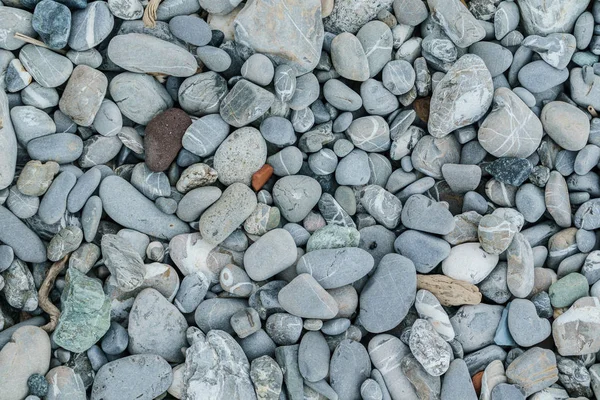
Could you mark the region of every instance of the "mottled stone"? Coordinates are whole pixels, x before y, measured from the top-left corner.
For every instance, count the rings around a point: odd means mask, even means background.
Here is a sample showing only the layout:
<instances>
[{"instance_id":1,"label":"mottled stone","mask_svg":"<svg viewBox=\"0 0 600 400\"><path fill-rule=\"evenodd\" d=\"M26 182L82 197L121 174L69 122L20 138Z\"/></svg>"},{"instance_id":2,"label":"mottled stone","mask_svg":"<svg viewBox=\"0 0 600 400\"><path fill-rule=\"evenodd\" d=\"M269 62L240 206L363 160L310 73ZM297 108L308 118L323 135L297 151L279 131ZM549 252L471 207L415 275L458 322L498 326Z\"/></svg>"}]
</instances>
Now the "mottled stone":
<instances>
[{"instance_id":1,"label":"mottled stone","mask_svg":"<svg viewBox=\"0 0 600 400\"><path fill-rule=\"evenodd\" d=\"M256 396L258 400L278 400L282 389L283 377L283 373L279 365L270 356L262 356L251 361L250 376L256 392Z\"/></svg>"},{"instance_id":2,"label":"mottled stone","mask_svg":"<svg viewBox=\"0 0 600 400\"><path fill-rule=\"evenodd\" d=\"M588 0L580 1L571 0L567 1L556 1L546 2L538 0L525 0L519 3L523 24L525 29L528 34L534 34L545 35L556 32L571 32L577 18L586 8L589 2Z\"/></svg>"},{"instance_id":3,"label":"mottled stone","mask_svg":"<svg viewBox=\"0 0 600 400\"><path fill-rule=\"evenodd\" d=\"M432 12L432 18L439 23L446 34L458 47L463 48L469 47L472 44L483 39L485 35L485 31L475 18L469 11L465 5L458 0L445 1L437 0L428 0L429 7Z\"/></svg>"},{"instance_id":4,"label":"mottled stone","mask_svg":"<svg viewBox=\"0 0 600 400\"><path fill-rule=\"evenodd\" d=\"M393 144L395 150L392 157L396 158L402 154L410 152L410 148L414 146L411 156L411 163L416 170L436 179L443 180L442 166L447 163L454 164L459 162L460 156L460 145L454 135L449 135L439 138L429 135L419 137L423 134L417 130L409 129L405 135L397 137ZM402 148L402 153L398 154L398 148ZM418 140L415 146L414 140Z\"/></svg>"},{"instance_id":5,"label":"mottled stone","mask_svg":"<svg viewBox=\"0 0 600 400\"><path fill-rule=\"evenodd\" d=\"M77 51L84 51L93 48L107 38L112 30L114 25L114 18L107 3L99 1L95 1L87 4L84 9L75 11L72 16L72 22L70 36L68 42L70 48Z\"/></svg>"},{"instance_id":6,"label":"mottled stone","mask_svg":"<svg viewBox=\"0 0 600 400\"><path fill-rule=\"evenodd\" d=\"M551 350L542 349L538 347L535 347L530 349L517 358L510 364L506 370L506 375L508 379L508 383L513 383L519 386L527 397L528 396L538 391L548 387L558 380L558 370L556 366L556 358L554 354Z\"/></svg>"},{"instance_id":7,"label":"mottled stone","mask_svg":"<svg viewBox=\"0 0 600 400\"><path fill-rule=\"evenodd\" d=\"M256 120L266 113L273 103L275 98L272 93L249 81L242 79L236 83L229 93L227 93L220 103L219 112L224 121L238 128L248 124Z\"/></svg>"},{"instance_id":8,"label":"mottled stone","mask_svg":"<svg viewBox=\"0 0 600 400\"><path fill-rule=\"evenodd\" d=\"M360 392L360 384L371 375L371 362L367 351L361 343L346 339L341 342L336 348L332 355L330 369L330 380L331 386L340 397L349 400L357 400L361 399Z\"/></svg>"},{"instance_id":9,"label":"mottled stone","mask_svg":"<svg viewBox=\"0 0 600 400\"><path fill-rule=\"evenodd\" d=\"M91 126L100 107L108 86L108 81L105 75L99 71L85 65L78 65L73 71L59 102L59 107L61 111L79 125L84 126Z\"/></svg>"}]
</instances>

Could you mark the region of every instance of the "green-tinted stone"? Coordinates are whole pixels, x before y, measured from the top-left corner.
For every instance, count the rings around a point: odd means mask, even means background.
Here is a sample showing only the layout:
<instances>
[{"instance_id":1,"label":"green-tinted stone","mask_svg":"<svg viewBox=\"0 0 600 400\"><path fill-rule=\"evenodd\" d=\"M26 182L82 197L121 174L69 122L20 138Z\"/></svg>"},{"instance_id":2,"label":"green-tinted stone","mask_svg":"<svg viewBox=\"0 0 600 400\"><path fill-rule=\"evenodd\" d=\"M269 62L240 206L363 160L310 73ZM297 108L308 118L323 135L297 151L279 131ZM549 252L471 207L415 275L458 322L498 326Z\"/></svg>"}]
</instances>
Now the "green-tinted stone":
<instances>
[{"instance_id":1,"label":"green-tinted stone","mask_svg":"<svg viewBox=\"0 0 600 400\"><path fill-rule=\"evenodd\" d=\"M587 296L589 287L587 279L582 274L576 273L571 273L551 285L549 289L549 294L552 306L555 308L559 308L571 306L577 299Z\"/></svg>"},{"instance_id":2,"label":"green-tinted stone","mask_svg":"<svg viewBox=\"0 0 600 400\"><path fill-rule=\"evenodd\" d=\"M307 252L323 249L332 249L348 247L357 247L360 239L360 234L358 230L354 228L337 225L327 225L322 228L315 231L308 241L306 248Z\"/></svg>"},{"instance_id":3,"label":"green-tinted stone","mask_svg":"<svg viewBox=\"0 0 600 400\"><path fill-rule=\"evenodd\" d=\"M60 346L68 350L78 353L84 352L99 340L108 331L110 324L110 302L104 293L101 283L97 280L87 277L77 269L69 268L66 277L66 285L61 298L62 310L54 336L54 341Z\"/></svg>"}]
</instances>

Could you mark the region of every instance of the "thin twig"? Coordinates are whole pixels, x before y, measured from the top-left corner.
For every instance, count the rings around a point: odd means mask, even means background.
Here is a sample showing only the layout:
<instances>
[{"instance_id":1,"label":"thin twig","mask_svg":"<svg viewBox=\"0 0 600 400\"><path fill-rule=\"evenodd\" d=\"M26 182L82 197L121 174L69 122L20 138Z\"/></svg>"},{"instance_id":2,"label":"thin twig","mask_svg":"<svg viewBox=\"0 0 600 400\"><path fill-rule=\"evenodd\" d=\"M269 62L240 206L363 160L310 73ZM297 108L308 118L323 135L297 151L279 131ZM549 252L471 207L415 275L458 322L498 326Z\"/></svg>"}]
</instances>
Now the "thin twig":
<instances>
[{"instance_id":1,"label":"thin twig","mask_svg":"<svg viewBox=\"0 0 600 400\"><path fill-rule=\"evenodd\" d=\"M154 28L156 24L156 17L157 9L160 4L162 0L150 0L147 5L144 11L143 17L143 21L145 26L150 28Z\"/></svg>"},{"instance_id":2,"label":"thin twig","mask_svg":"<svg viewBox=\"0 0 600 400\"><path fill-rule=\"evenodd\" d=\"M49 47L43 42L18 32L14 34L14 38L23 41L27 43L33 44L40 47L43 47L61 54L66 54L66 51L59 49L53 49Z\"/></svg>"},{"instance_id":3,"label":"thin twig","mask_svg":"<svg viewBox=\"0 0 600 400\"><path fill-rule=\"evenodd\" d=\"M54 263L48 271L46 276L40 288L38 296L40 308L50 316L50 321L40 328L49 333L52 332L56 327L60 314L60 310L50 301L48 297L57 277L64 269L69 257L67 254L64 258Z\"/></svg>"}]
</instances>

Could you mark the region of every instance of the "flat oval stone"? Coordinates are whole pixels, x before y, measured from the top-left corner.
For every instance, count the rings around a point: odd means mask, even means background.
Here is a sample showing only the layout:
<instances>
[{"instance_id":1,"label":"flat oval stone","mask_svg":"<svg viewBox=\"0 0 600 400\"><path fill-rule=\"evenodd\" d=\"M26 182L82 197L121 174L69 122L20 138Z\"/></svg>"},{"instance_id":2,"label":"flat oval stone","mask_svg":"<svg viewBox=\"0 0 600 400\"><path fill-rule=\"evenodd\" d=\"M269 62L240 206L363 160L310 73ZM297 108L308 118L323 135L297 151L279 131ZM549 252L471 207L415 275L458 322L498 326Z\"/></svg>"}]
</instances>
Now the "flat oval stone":
<instances>
[{"instance_id":1,"label":"flat oval stone","mask_svg":"<svg viewBox=\"0 0 600 400\"><path fill-rule=\"evenodd\" d=\"M471 124L481 118L487 111L492 101L493 88L492 79L489 71L479 56L466 54L456 61L452 67L437 85L432 96L430 106L430 113L428 123L428 129L431 135L439 138L447 135L455 129Z\"/></svg>"},{"instance_id":2,"label":"flat oval stone","mask_svg":"<svg viewBox=\"0 0 600 400\"><path fill-rule=\"evenodd\" d=\"M49 161L54 161L60 164L64 164L75 161L81 156L83 149L83 143L80 137L76 135L68 133L59 133L45 136L30 141L27 146L27 151L30 157L35 160L39 160L44 162Z\"/></svg>"},{"instance_id":3,"label":"flat oval stone","mask_svg":"<svg viewBox=\"0 0 600 400\"><path fill-rule=\"evenodd\" d=\"M302 337L298 351L298 357L299 369L302 377L310 382L316 382L326 378L329 371L330 359L330 352L326 341L322 333L318 332L307 332Z\"/></svg>"},{"instance_id":4,"label":"flat oval stone","mask_svg":"<svg viewBox=\"0 0 600 400\"><path fill-rule=\"evenodd\" d=\"M358 148L368 152L381 152L389 149L390 143L389 127L386 121L381 116L368 116L356 119L351 123L346 132L349 138L353 143Z\"/></svg>"},{"instance_id":5,"label":"flat oval stone","mask_svg":"<svg viewBox=\"0 0 600 400\"><path fill-rule=\"evenodd\" d=\"M527 64L520 69L518 73L518 80L524 88L535 94L544 92L566 81L569 77L569 72L566 68L559 70L551 66L541 59Z\"/></svg>"},{"instance_id":6,"label":"flat oval stone","mask_svg":"<svg viewBox=\"0 0 600 400\"><path fill-rule=\"evenodd\" d=\"M226 137L229 135L230 129L229 125L223 120L219 114L210 114L195 120L187 129L182 139L182 144L185 149L201 157L205 157L213 154Z\"/></svg>"},{"instance_id":7,"label":"flat oval stone","mask_svg":"<svg viewBox=\"0 0 600 400\"><path fill-rule=\"evenodd\" d=\"M139 354L126 357L110 362L101 367L96 374L92 388L91 399L96 400L115 400L123 398L154 398L167 391L173 379L172 369L167 361L158 355L146 354Z\"/></svg>"},{"instance_id":8,"label":"flat oval stone","mask_svg":"<svg viewBox=\"0 0 600 400\"><path fill-rule=\"evenodd\" d=\"M571 226L571 213L569 196L569 192L566 181L562 175L556 171L552 171L545 189L545 196L546 208L558 225L565 228Z\"/></svg>"},{"instance_id":9,"label":"flat oval stone","mask_svg":"<svg viewBox=\"0 0 600 400\"><path fill-rule=\"evenodd\" d=\"M215 72L223 72L230 68L232 62L231 58L227 52L219 48L210 46L204 46L198 48L196 52L201 62L209 69Z\"/></svg>"},{"instance_id":10,"label":"flat oval stone","mask_svg":"<svg viewBox=\"0 0 600 400\"><path fill-rule=\"evenodd\" d=\"M66 171L59 174L54 180L40 203L38 214L42 221L47 224L56 224L64 215L66 210L67 200L67 196L76 183L76 179L75 175L68 171Z\"/></svg>"},{"instance_id":11,"label":"flat oval stone","mask_svg":"<svg viewBox=\"0 0 600 400\"><path fill-rule=\"evenodd\" d=\"M558 378L558 370L556 367L556 355L550 350L544 349L537 347L533 347L518 357L510 364L506 370L506 375L509 383L513 383L519 386L526 397L557 382Z\"/></svg>"},{"instance_id":12,"label":"flat oval stone","mask_svg":"<svg viewBox=\"0 0 600 400\"><path fill-rule=\"evenodd\" d=\"M12 248L16 257L26 262L44 262L46 259L46 252L45 247L38 236L32 231L11 212L2 206L0 206L0 220L4 229L0 231L0 240L5 244Z\"/></svg>"},{"instance_id":13,"label":"flat oval stone","mask_svg":"<svg viewBox=\"0 0 600 400\"><path fill-rule=\"evenodd\" d=\"M108 57L117 65L128 71L140 73L153 73L179 77L188 77L194 75L198 68L197 62L193 55L182 48L172 43L162 40L150 35L134 33L115 36L110 42L108 46Z\"/></svg>"},{"instance_id":14,"label":"flat oval stone","mask_svg":"<svg viewBox=\"0 0 600 400\"><path fill-rule=\"evenodd\" d=\"M296 249L296 245L292 236L289 232L284 229L273 229L262 236L248 248L244 254L244 268L249 277L255 281L264 281L283 271L295 263L297 258Z\"/></svg>"},{"instance_id":15,"label":"flat oval stone","mask_svg":"<svg viewBox=\"0 0 600 400\"><path fill-rule=\"evenodd\" d=\"M178 95L178 99L182 108L187 112L196 116L201 116L218 112L222 100L228 93L227 81L220 75L214 72L210 71L198 74L184 80L179 88Z\"/></svg>"},{"instance_id":16,"label":"flat oval stone","mask_svg":"<svg viewBox=\"0 0 600 400\"><path fill-rule=\"evenodd\" d=\"M480 41L470 46L469 52L478 56L483 60L490 73L493 78L503 73L510 68L513 58L512 53L506 48L498 44L491 42Z\"/></svg>"},{"instance_id":17,"label":"flat oval stone","mask_svg":"<svg viewBox=\"0 0 600 400\"><path fill-rule=\"evenodd\" d=\"M204 46L208 44L212 37L211 31L209 25L204 20L192 15L179 15L181 16L176 16L169 21L169 27L174 36L190 44L197 46Z\"/></svg>"},{"instance_id":18,"label":"flat oval stone","mask_svg":"<svg viewBox=\"0 0 600 400\"><path fill-rule=\"evenodd\" d=\"M102 165L107 163L118 155L123 145L122 141L116 136L112 136L108 137L99 135L94 135L83 143L83 147L82 154L79 160L79 165L83 168L90 168L98 165Z\"/></svg>"},{"instance_id":19,"label":"flat oval stone","mask_svg":"<svg viewBox=\"0 0 600 400\"><path fill-rule=\"evenodd\" d=\"M252 122L264 115L274 102L275 97L272 93L249 81L242 79L236 83L229 93L228 92L220 103L219 112L224 121L231 125L239 128Z\"/></svg>"},{"instance_id":20,"label":"flat oval stone","mask_svg":"<svg viewBox=\"0 0 600 400\"><path fill-rule=\"evenodd\" d=\"M191 124L191 119L183 110L175 108L171 108L159 114L152 119L145 128L144 147L146 156L145 161L149 168L153 171L158 172L165 171L175 159L179 151L182 147L182 138L186 130Z\"/></svg>"},{"instance_id":21,"label":"flat oval stone","mask_svg":"<svg viewBox=\"0 0 600 400\"><path fill-rule=\"evenodd\" d=\"M69 59L59 54L48 49L30 44L26 44L21 50L19 54L19 59L37 83L44 87L50 88L59 86L68 80L73 71L73 65ZM48 68L48 65L52 65L54 68Z\"/></svg>"},{"instance_id":22,"label":"flat oval stone","mask_svg":"<svg viewBox=\"0 0 600 400\"><path fill-rule=\"evenodd\" d=\"M296 266L296 271L298 274L307 273L314 277L321 286L325 289L332 289L341 287L352 283L362 278L372 270L374 265L374 261L372 256L364 250L354 247L346 247L348 248L326 249L312 251L301 257Z\"/></svg>"},{"instance_id":23,"label":"flat oval stone","mask_svg":"<svg viewBox=\"0 0 600 400\"><path fill-rule=\"evenodd\" d=\"M122 115L117 105L112 101L105 99L102 103L94 120L93 126L100 135L108 137L116 136L119 133L123 126Z\"/></svg>"},{"instance_id":24,"label":"flat oval stone","mask_svg":"<svg viewBox=\"0 0 600 400\"><path fill-rule=\"evenodd\" d=\"M12 7L4 6L0 8L0 31L0 48L7 50L16 50L22 47L25 43L25 42L14 37L15 33L21 33L28 36L33 37L36 35L36 31L32 28L32 14L28 11Z\"/></svg>"},{"instance_id":25,"label":"flat oval stone","mask_svg":"<svg viewBox=\"0 0 600 400\"><path fill-rule=\"evenodd\" d=\"M357 111L362 105L362 99L358 93L357 93L340 80L336 79L329 79L323 87L323 94L328 103L340 110L345 111Z\"/></svg>"},{"instance_id":26,"label":"flat oval stone","mask_svg":"<svg viewBox=\"0 0 600 400\"><path fill-rule=\"evenodd\" d=\"M395 250L400 254L410 259L415 265L417 272L422 273L428 273L432 270L448 256L450 252L450 246L447 241L432 235L409 229L400 234L394 243Z\"/></svg>"},{"instance_id":27,"label":"flat oval stone","mask_svg":"<svg viewBox=\"0 0 600 400\"><path fill-rule=\"evenodd\" d=\"M108 176L102 182L100 186L100 196L105 211L114 221L125 227L137 230L139 231L158 238L169 239L179 234L189 232L189 226L173 215L167 215L157 209L153 202L148 199L125 180L117 176ZM129 200L126 202L122 201L125 198Z\"/></svg>"},{"instance_id":28,"label":"flat oval stone","mask_svg":"<svg viewBox=\"0 0 600 400\"><path fill-rule=\"evenodd\" d=\"M338 312L338 306L334 298L320 286L316 280L310 274L300 274L278 292L278 300L282 308L291 314L304 318L330 319L335 317Z\"/></svg>"},{"instance_id":29,"label":"flat oval stone","mask_svg":"<svg viewBox=\"0 0 600 400\"><path fill-rule=\"evenodd\" d=\"M108 87L108 81L105 75L99 71L85 65L79 65L73 71L59 102L59 107L61 111L79 125L84 126L91 126L102 103Z\"/></svg>"},{"instance_id":30,"label":"flat oval stone","mask_svg":"<svg viewBox=\"0 0 600 400\"><path fill-rule=\"evenodd\" d=\"M126 72L118 75L111 80L109 87L110 95L123 115L133 121L141 125L146 125L157 115L173 106L173 100L163 85L149 75Z\"/></svg>"},{"instance_id":31,"label":"flat oval stone","mask_svg":"<svg viewBox=\"0 0 600 400\"><path fill-rule=\"evenodd\" d=\"M409 258L396 254L387 254L381 260L374 273L368 280L360 295L360 308L359 319L361 324L369 333L381 333L396 327L406 316L415 299L417 283L415 266Z\"/></svg>"},{"instance_id":32,"label":"flat oval stone","mask_svg":"<svg viewBox=\"0 0 600 400\"><path fill-rule=\"evenodd\" d=\"M478 141L486 151L497 157L516 157L525 158L532 154L540 145L543 133L542 125L540 121L520 98L509 89L505 88L498 88L494 94L494 105L491 111L481 125L478 132Z\"/></svg>"},{"instance_id":33,"label":"flat oval stone","mask_svg":"<svg viewBox=\"0 0 600 400\"><path fill-rule=\"evenodd\" d=\"M96 1L87 4L85 9L76 11L72 15L72 22L70 36L68 42L70 48L77 51L84 51L95 47L108 37L114 26L114 18L106 2L100 1Z\"/></svg>"},{"instance_id":34,"label":"flat oval stone","mask_svg":"<svg viewBox=\"0 0 600 400\"><path fill-rule=\"evenodd\" d=\"M234 331L230 323L231 317L237 312L246 308L248 304L245 299L226 298L214 298L208 300L202 301L196 310L194 315L194 319L199 328L206 333L216 330L221 330L234 335Z\"/></svg>"},{"instance_id":35,"label":"flat oval stone","mask_svg":"<svg viewBox=\"0 0 600 400\"><path fill-rule=\"evenodd\" d=\"M358 31L356 35L362 46L367 57L370 78L376 76L392 58L393 38L392 32L389 26L381 21L374 20L368 22Z\"/></svg>"},{"instance_id":36,"label":"flat oval stone","mask_svg":"<svg viewBox=\"0 0 600 400\"><path fill-rule=\"evenodd\" d=\"M584 112L571 104L559 101L554 101L545 105L541 113L540 119L544 129L553 140L560 146L566 150L577 151L581 150L587 143L590 130L590 124L588 119Z\"/></svg>"},{"instance_id":37,"label":"flat oval stone","mask_svg":"<svg viewBox=\"0 0 600 400\"><path fill-rule=\"evenodd\" d=\"M221 144L215 152L214 161L214 167L218 174L219 181L225 185L229 185L235 182L240 182L246 185L250 186L253 174L259 170L265 163L267 155L267 146L261 134L257 129L250 127L245 127L236 130L229 135Z\"/></svg>"},{"instance_id":38,"label":"flat oval stone","mask_svg":"<svg viewBox=\"0 0 600 400\"><path fill-rule=\"evenodd\" d=\"M371 363L368 352L362 344L356 341L345 339L344 338L336 348L331 358L330 371L330 380L331 386L342 399L355 400L361 399L360 388L363 381L369 377L371 372Z\"/></svg>"},{"instance_id":39,"label":"flat oval stone","mask_svg":"<svg viewBox=\"0 0 600 400\"><path fill-rule=\"evenodd\" d=\"M279 207L283 217L290 222L298 222L304 219L312 209L318 202L322 192L321 185L314 179L306 176L296 175L282 177L276 182L273 188L272 193L275 204Z\"/></svg>"},{"instance_id":40,"label":"flat oval stone","mask_svg":"<svg viewBox=\"0 0 600 400\"><path fill-rule=\"evenodd\" d=\"M222 242L241 225L252 213L256 207L257 203L256 196L252 190L247 186L241 183L233 183L225 189L220 198L203 213L199 222L199 230L203 239L211 243L218 244Z\"/></svg>"},{"instance_id":41,"label":"flat oval stone","mask_svg":"<svg viewBox=\"0 0 600 400\"><path fill-rule=\"evenodd\" d=\"M221 190L216 187L210 186L206 187L202 187L194 189L185 194L185 196L179 201L177 211L177 216L184 221L189 222L196 220L200 217L201 214L221 196Z\"/></svg>"},{"instance_id":42,"label":"flat oval stone","mask_svg":"<svg viewBox=\"0 0 600 400\"><path fill-rule=\"evenodd\" d=\"M370 78L370 73L368 60L364 50L358 38L351 33L347 32L343 32L336 36L331 43L331 57L334 68L342 77L356 81L365 81Z\"/></svg>"},{"instance_id":43,"label":"flat oval stone","mask_svg":"<svg viewBox=\"0 0 600 400\"><path fill-rule=\"evenodd\" d=\"M508 263L507 274L507 287L514 296L521 298L529 296L534 287L535 282L534 259L533 252L529 243L521 233L517 233L507 250L507 259Z\"/></svg>"}]
</instances>

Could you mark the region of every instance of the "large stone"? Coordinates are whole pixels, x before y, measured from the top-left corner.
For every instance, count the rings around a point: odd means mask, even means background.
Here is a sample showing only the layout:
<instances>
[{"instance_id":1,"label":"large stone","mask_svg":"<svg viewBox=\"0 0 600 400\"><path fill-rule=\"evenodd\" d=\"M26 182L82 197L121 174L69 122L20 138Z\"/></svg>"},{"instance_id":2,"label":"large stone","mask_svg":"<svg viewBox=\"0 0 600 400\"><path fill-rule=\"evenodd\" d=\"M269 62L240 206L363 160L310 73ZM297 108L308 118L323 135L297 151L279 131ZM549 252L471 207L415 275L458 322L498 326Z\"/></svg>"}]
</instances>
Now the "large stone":
<instances>
[{"instance_id":1,"label":"large stone","mask_svg":"<svg viewBox=\"0 0 600 400\"><path fill-rule=\"evenodd\" d=\"M173 380L172 370L167 361L157 355L143 354L145 355L134 355L118 359L103 365L96 374L91 393L91 400L97 400L144 399L153 399L166 392Z\"/></svg>"},{"instance_id":2,"label":"large stone","mask_svg":"<svg viewBox=\"0 0 600 400\"><path fill-rule=\"evenodd\" d=\"M0 48L7 50L16 50L23 46L25 42L13 36L17 33L21 33L28 36L33 37L37 34L32 27L32 14L28 11L18 8L3 6L0 9Z\"/></svg>"},{"instance_id":3,"label":"large stone","mask_svg":"<svg viewBox=\"0 0 600 400\"><path fill-rule=\"evenodd\" d=\"M138 191L129 183L122 178L117 176L108 176L102 182L100 186L100 196L104 210L114 221L125 227L137 230L151 236L163 239L170 239L179 234L185 233L189 232L189 226L174 215L168 215L159 210L151 201ZM122 200L127 198L127 202Z\"/></svg>"},{"instance_id":4,"label":"large stone","mask_svg":"<svg viewBox=\"0 0 600 400\"><path fill-rule=\"evenodd\" d=\"M541 122L523 101L510 89L501 87L494 92L494 106L479 128L478 137L479 142L486 151L496 157L516 157L525 158L532 154L540 145L543 133Z\"/></svg>"},{"instance_id":5,"label":"large stone","mask_svg":"<svg viewBox=\"0 0 600 400\"><path fill-rule=\"evenodd\" d=\"M595 297L583 297L575 302L568 310L555 319L552 325L552 334L559 354L563 356L576 356L594 353L600 350L600 301Z\"/></svg>"},{"instance_id":6,"label":"large stone","mask_svg":"<svg viewBox=\"0 0 600 400\"><path fill-rule=\"evenodd\" d=\"M362 326L368 331L374 333L381 333L396 327L406 316L415 299L417 283L416 278L416 271L413 263L408 258L395 254L387 254L381 260L377 268L364 287L360 295L360 310L359 319Z\"/></svg>"},{"instance_id":7,"label":"large stone","mask_svg":"<svg viewBox=\"0 0 600 400\"><path fill-rule=\"evenodd\" d=\"M27 395L29 390L27 382L29 377L33 374L39 374L44 375L49 369L51 353L50 340L47 333L41 329L35 326L22 326L12 333L10 341L3 346L0 352L0 390L3 400L23 400Z\"/></svg>"},{"instance_id":8,"label":"large stone","mask_svg":"<svg viewBox=\"0 0 600 400\"><path fill-rule=\"evenodd\" d=\"M84 352L97 342L108 330L110 326L110 302L104 293L101 284L98 280L85 276L80 270L68 268L66 280L67 284L61 297L62 309L53 338L58 345L70 351L78 353Z\"/></svg>"},{"instance_id":9,"label":"large stone","mask_svg":"<svg viewBox=\"0 0 600 400\"><path fill-rule=\"evenodd\" d=\"M63 84L69 77L73 71L73 65L69 59L59 54L48 49L30 44L26 44L21 50L19 54L19 58L23 65L33 78L38 83L43 87L50 88L57 87ZM52 68L48 68L48 65L52 65Z\"/></svg>"},{"instance_id":10,"label":"large stone","mask_svg":"<svg viewBox=\"0 0 600 400\"><path fill-rule=\"evenodd\" d=\"M268 2L257 0L247 1L245 6L236 17L234 24L236 41L251 47L257 52L268 55L277 65L287 64L295 68L297 75L302 75L313 70L320 59L324 32L321 14L321 0L287 0L283 2ZM265 25L265 21L269 21L269 25Z\"/></svg>"},{"instance_id":11,"label":"large stone","mask_svg":"<svg viewBox=\"0 0 600 400\"><path fill-rule=\"evenodd\" d=\"M344 248L315 250L307 253L298 260L296 267L297 274L307 273L313 276L322 287L326 289L335 289L352 283L360 279L370 272L375 264L372 256L364 250L356 247L348 247Z\"/></svg>"},{"instance_id":12,"label":"large stone","mask_svg":"<svg viewBox=\"0 0 600 400\"><path fill-rule=\"evenodd\" d=\"M4 228L0 230L0 241L5 244L11 246L14 252L15 256L21 260L28 262L46 262L46 250L44 245L40 238L9 210L0 205L0 225Z\"/></svg>"},{"instance_id":13,"label":"large stone","mask_svg":"<svg viewBox=\"0 0 600 400\"><path fill-rule=\"evenodd\" d=\"M548 387L558 381L558 372L555 354L550 350L535 347L530 349L518 357L510 364L506 370L506 374L509 383L513 383L519 386L525 395L528 396L543 389Z\"/></svg>"},{"instance_id":14,"label":"large stone","mask_svg":"<svg viewBox=\"0 0 600 400\"><path fill-rule=\"evenodd\" d=\"M235 182L240 182L250 186L253 174L259 170L265 163L267 156L267 146L261 134L257 129L250 127L246 127L235 130L227 137L216 150L214 157L213 165L218 174L219 181L225 185L230 185Z\"/></svg>"},{"instance_id":15,"label":"large stone","mask_svg":"<svg viewBox=\"0 0 600 400\"><path fill-rule=\"evenodd\" d=\"M447 36L460 48L467 48L472 44L485 38L485 30L479 23L463 3L459 0L428 0L427 2L432 13L433 20L440 24Z\"/></svg>"},{"instance_id":16,"label":"large stone","mask_svg":"<svg viewBox=\"0 0 600 400\"><path fill-rule=\"evenodd\" d=\"M65 399L82 400L86 400L86 389L82 379L78 373L77 374L73 368L61 365L50 370L45 377L49 384L48 393L46 396L46 400L60 400Z\"/></svg>"},{"instance_id":17,"label":"large stone","mask_svg":"<svg viewBox=\"0 0 600 400\"><path fill-rule=\"evenodd\" d=\"M343 32L335 37L331 43L331 57L334 68L344 78L355 81L366 81L370 77L368 60L362 45L356 36L347 32Z\"/></svg>"},{"instance_id":18,"label":"large stone","mask_svg":"<svg viewBox=\"0 0 600 400\"><path fill-rule=\"evenodd\" d=\"M126 34L115 36L110 42L108 46L108 56L110 60L119 66L128 71L139 73L161 74L179 77L188 77L195 74L198 68L197 62L193 55L181 47L172 43L162 40L150 35L135 33Z\"/></svg>"},{"instance_id":19,"label":"large stone","mask_svg":"<svg viewBox=\"0 0 600 400\"><path fill-rule=\"evenodd\" d=\"M224 399L255 400L256 396L250 377L250 365L247 358L239 344L226 332L215 330L209 332L205 335L197 331L190 334L191 346L186 351L184 375L184 398L195 399Z\"/></svg>"},{"instance_id":20,"label":"large stone","mask_svg":"<svg viewBox=\"0 0 600 400\"><path fill-rule=\"evenodd\" d=\"M431 99L428 126L430 134L439 138L447 135L458 128L469 125L479 120L487 111L492 101L493 93L492 79L489 71L479 56L466 54L456 61L452 67L436 86ZM459 4L464 7L458 0L451 0Z\"/></svg>"},{"instance_id":21,"label":"large stone","mask_svg":"<svg viewBox=\"0 0 600 400\"><path fill-rule=\"evenodd\" d=\"M106 2L100 1L95 1L87 4L83 10L78 10L72 14L72 22L70 36L68 42L70 48L77 51L84 51L95 47L109 36L114 26L114 18Z\"/></svg>"},{"instance_id":22,"label":"large stone","mask_svg":"<svg viewBox=\"0 0 600 400\"><path fill-rule=\"evenodd\" d=\"M188 326L185 318L176 307L172 304L160 293L156 289L146 288L138 294L133 304L129 317L128 331L129 337L128 351L132 354L156 354L171 362L180 362L185 360L180 348L186 347L186 330Z\"/></svg>"},{"instance_id":23,"label":"large stone","mask_svg":"<svg viewBox=\"0 0 600 400\"><path fill-rule=\"evenodd\" d=\"M229 93L227 93L220 103L219 112L224 121L231 125L239 128L248 124L258 119L267 112L275 100L275 96L267 90L249 81L242 79L235 84Z\"/></svg>"},{"instance_id":24,"label":"large stone","mask_svg":"<svg viewBox=\"0 0 600 400\"><path fill-rule=\"evenodd\" d=\"M357 400L361 400L360 389L360 384L371 375L371 363L368 352L363 345L356 341L346 339L341 341L334 351L331 359L330 372L330 380L331 386L338 395L340 399Z\"/></svg>"},{"instance_id":25,"label":"large stone","mask_svg":"<svg viewBox=\"0 0 600 400\"><path fill-rule=\"evenodd\" d=\"M545 36L550 33L557 33L572 32L576 20L579 16L587 7L589 0L553 0L549 1L539 0L522 0L518 2L521 13L521 16L524 27L526 31L529 35L536 34Z\"/></svg>"},{"instance_id":26,"label":"large stone","mask_svg":"<svg viewBox=\"0 0 600 400\"><path fill-rule=\"evenodd\" d=\"M3 190L11 185L15 175L17 154L17 142L15 132L11 121L8 98L6 93L3 89L0 95L0 120L2 124L0 127L0 190Z\"/></svg>"},{"instance_id":27,"label":"large stone","mask_svg":"<svg viewBox=\"0 0 600 400\"><path fill-rule=\"evenodd\" d=\"M442 269L444 274L454 279L462 280L473 284L477 284L487 277L492 271L498 263L499 256L486 253L479 243L463 243L452 248L449 255L442 263Z\"/></svg>"},{"instance_id":28,"label":"large stone","mask_svg":"<svg viewBox=\"0 0 600 400\"><path fill-rule=\"evenodd\" d=\"M101 105L107 90L108 85L108 81L105 75L99 71L85 65L79 65L73 71L59 102L59 107L61 111L79 125L84 126L91 126Z\"/></svg>"}]
</instances>

